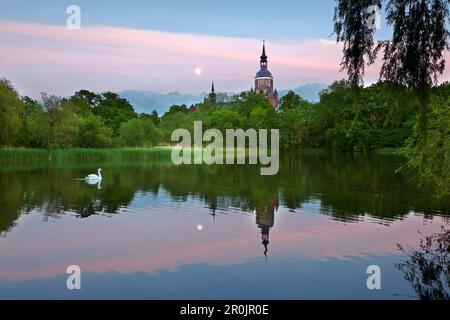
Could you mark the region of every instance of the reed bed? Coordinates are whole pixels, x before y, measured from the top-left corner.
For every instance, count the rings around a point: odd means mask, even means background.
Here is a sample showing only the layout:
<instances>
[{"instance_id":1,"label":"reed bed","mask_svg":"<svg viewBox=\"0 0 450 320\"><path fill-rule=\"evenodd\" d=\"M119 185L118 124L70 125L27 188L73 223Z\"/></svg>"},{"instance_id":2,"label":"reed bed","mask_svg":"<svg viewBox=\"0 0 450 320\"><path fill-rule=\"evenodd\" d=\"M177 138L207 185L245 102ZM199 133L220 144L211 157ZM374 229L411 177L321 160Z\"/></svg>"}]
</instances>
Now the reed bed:
<instances>
[{"instance_id":1,"label":"reed bed","mask_svg":"<svg viewBox=\"0 0 450 320\"><path fill-rule=\"evenodd\" d=\"M68 161L79 162L106 161L137 160L170 160L171 150L170 148L154 148L150 149L146 148L105 149L70 149L54 150L36 149L13 148L9 149L0 149L0 163L18 163L41 162L63 162Z\"/></svg>"}]
</instances>

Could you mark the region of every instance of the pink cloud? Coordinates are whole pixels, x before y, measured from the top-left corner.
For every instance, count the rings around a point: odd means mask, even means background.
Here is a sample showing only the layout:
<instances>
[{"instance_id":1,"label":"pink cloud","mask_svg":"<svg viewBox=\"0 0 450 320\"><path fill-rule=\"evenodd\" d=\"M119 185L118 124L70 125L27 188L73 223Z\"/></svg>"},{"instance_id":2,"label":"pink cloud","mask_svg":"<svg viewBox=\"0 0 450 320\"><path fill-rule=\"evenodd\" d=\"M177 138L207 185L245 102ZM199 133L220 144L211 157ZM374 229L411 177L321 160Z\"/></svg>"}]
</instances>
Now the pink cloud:
<instances>
[{"instance_id":1,"label":"pink cloud","mask_svg":"<svg viewBox=\"0 0 450 320\"><path fill-rule=\"evenodd\" d=\"M36 96L41 92L60 95L70 95L80 89L88 89L94 91L119 91L131 89L160 92L179 91L189 93L206 92L209 88L210 82L213 78L219 91L236 91L247 90L252 86L254 75L258 69L261 46L261 39L241 38L193 34L188 34L99 26L88 27L72 31L60 26L0 21L0 48L2 55L0 62L0 76L11 80L22 94ZM275 85L279 88L290 88L313 82L330 83L335 80L345 78L346 74L340 71L341 47L332 40L312 39L303 41L268 41L269 66L275 77ZM366 76L366 83L374 83L378 77L379 63L367 69ZM201 77L195 76L194 71L198 66L204 71ZM446 71L441 80L450 80L450 73Z\"/></svg>"},{"instance_id":2,"label":"pink cloud","mask_svg":"<svg viewBox=\"0 0 450 320\"><path fill-rule=\"evenodd\" d=\"M253 77L258 68L261 45L261 39L251 39L163 32L110 27L89 27L76 31L71 31L62 26L58 26L0 21L0 49L4 58L0 62L1 75L13 81L22 93L34 95L42 91L60 95L68 95L81 88L85 88L96 91L133 89L165 92L176 90L187 92L200 92L208 90L210 81L214 78L221 91L248 90L252 84ZM276 78L278 87L298 86L303 83L320 81L327 82L343 77L339 72L340 49L333 41L310 40L305 42L269 41L268 48L270 67ZM204 74L200 77L195 77L194 72L195 67L201 67Z\"/></svg>"}]
</instances>

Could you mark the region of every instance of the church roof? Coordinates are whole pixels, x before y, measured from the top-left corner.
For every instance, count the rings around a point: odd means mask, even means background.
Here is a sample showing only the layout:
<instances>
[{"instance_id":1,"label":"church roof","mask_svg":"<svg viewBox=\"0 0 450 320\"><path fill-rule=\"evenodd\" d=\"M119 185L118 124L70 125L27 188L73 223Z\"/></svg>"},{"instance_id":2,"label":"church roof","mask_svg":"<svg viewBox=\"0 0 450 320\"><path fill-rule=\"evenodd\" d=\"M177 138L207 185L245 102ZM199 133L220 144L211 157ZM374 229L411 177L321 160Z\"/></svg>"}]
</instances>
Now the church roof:
<instances>
[{"instance_id":1,"label":"church roof","mask_svg":"<svg viewBox=\"0 0 450 320\"><path fill-rule=\"evenodd\" d=\"M257 78L269 77L271 78L273 77L271 72L266 68L262 68L257 72L256 77Z\"/></svg>"}]
</instances>

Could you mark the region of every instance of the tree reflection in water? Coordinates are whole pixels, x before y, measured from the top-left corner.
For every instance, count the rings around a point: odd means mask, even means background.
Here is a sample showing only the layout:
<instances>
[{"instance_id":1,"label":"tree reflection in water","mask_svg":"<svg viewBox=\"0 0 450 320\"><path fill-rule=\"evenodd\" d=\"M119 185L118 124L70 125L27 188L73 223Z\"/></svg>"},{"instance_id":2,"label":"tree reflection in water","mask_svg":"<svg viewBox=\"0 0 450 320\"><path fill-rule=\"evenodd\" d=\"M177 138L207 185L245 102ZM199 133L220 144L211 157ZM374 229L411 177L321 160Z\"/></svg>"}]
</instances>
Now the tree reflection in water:
<instances>
[{"instance_id":1,"label":"tree reflection in water","mask_svg":"<svg viewBox=\"0 0 450 320\"><path fill-rule=\"evenodd\" d=\"M395 173L401 162L401 158L385 155L339 154L319 152L287 154L280 158L280 173L275 176L260 176L260 167L249 165L223 166L174 166L169 159L143 159L124 156L117 158L84 161L82 157L77 160L50 162L0 164L0 237L9 232L20 222L19 216L35 212L42 213L44 221L61 218L64 214L73 213L80 218L87 219L94 215L115 215L126 211L137 203L145 207L137 210L157 212L162 209L169 214L176 208L196 208L200 203L213 218L220 214L227 214L236 210L242 212L254 214L261 244L261 255L270 256L274 238L272 231L277 222L279 208L288 210L292 215L309 210L323 214L334 220L356 223L363 217L369 217L378 223L387 224L406 216L413 212L419 212L427 219L432 219L436 212L444 216L450 216L450 198L439 198L417 186L410 176ZM99 167L105 168L105 176L100 189L73 179L84 175Z\"/></svg>"},{"instance_id":2,"label":"tree reflection in water","mask_svg":"<svg viewBox=\"0 0 450 320\"><path fill-rule=\"evenodd\" d=\"M415 249L405 248L398 244L399 249L410 257L408 261L396 264L396 268L404 273L405 279L411 283L418 297L422 300L450 300L450 228L443 226L441 233L433 234L422 239L420 245L419 249Z\"/></svg>"}]
</instances>

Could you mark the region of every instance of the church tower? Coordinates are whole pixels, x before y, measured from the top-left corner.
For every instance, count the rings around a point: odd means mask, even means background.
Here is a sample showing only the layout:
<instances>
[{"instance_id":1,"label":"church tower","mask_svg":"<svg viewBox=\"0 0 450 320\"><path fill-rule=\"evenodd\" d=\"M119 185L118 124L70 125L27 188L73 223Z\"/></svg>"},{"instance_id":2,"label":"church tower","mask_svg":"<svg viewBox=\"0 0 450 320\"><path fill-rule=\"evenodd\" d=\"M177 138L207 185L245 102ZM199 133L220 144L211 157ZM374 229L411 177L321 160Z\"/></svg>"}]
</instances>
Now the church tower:
<instances>
[{"instance_id":1,"label":"church tower","mask_svg":"<svg viewBox=\"0 0 450 320\"><path fill-rule=\"evenodd\" d=\"M214 82L212 82L212 86L211 91L209 95L209 102L214 106L216 105L217 101L217 95L215 91L215 87Z\"/></svg>"},{"instance_id":2,"label":"church tower","mask_svg":"<svg viewBox=\"0 0 450 320\"><path fill-rule=\"evenodd\" d=\"M260 93L266 95L269 102L277 111L278 109L278 94L277 90L274 90L274 86L273 77L271 73L268 69L268 58L266 54L265 42L264 40L262 54L260 58L260 69L257 73L255 79L255 92Z\"/></svg>"}]
</instances>

